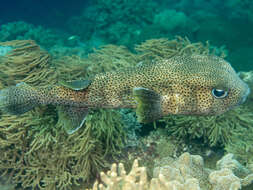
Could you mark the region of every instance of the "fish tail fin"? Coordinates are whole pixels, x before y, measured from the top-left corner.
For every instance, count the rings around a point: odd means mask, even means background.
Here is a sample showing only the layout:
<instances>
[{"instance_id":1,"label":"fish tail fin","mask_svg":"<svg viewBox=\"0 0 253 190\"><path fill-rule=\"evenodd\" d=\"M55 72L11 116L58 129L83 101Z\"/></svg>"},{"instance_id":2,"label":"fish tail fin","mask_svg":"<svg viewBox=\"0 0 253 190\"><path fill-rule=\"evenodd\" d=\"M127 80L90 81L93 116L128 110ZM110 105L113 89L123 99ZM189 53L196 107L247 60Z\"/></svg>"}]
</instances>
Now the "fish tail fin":
<instances>
[{"instance_id":1,"label":"fish tail fin","mask_svg":"<svg viewBox=\"0 0 253 190\"><path fill-rule=\"evenodd\" d=\"M46 88L41 89L32 87L25 83L21 82L14 86L9 87L5 89L0 90L0 110L8 113L17 115L22 114L31 110L35 107L39 105L45 105L50 104L58 106L58 110L59 122L63 127L68 134L72 134L73 133L83 126L84 122L85 122L85 118L89 111L87 107L81 107L77 104L73 104L74 99L70 96L65 96L66 92L72 92L73 93L83 89L86 83L74 82L76 88L73 87L72 83L67 83L63 88L59 86L53 86L55 87L50 86Z\"/></svg>"},{"instance_id":2,"label":"fish tail fin","mask_svg":"<svg viewBox=\"0 0 253 190\"><path fill-rule=\"evenodd\" d=\"M39 96L38 90L37 90L33 87L30 86L23 82L22 82L15 85L17 86L12 86L8 88L0 90L0 109L3 111L8 113L17 115L22 114L28 111L29 111L40 104L39 101L38 94Z\"/></svg>"}]
</instances>

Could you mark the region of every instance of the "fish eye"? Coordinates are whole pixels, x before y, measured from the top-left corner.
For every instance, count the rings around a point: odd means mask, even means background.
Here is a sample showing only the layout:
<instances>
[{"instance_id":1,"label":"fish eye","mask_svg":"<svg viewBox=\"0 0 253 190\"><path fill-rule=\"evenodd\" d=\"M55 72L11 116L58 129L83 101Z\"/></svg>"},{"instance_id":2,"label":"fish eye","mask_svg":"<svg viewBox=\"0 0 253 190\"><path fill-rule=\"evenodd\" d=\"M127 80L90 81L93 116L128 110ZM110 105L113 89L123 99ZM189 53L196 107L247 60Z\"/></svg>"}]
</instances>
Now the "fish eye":
<instances>
[{"instance_id":1,"label":"fish eye","mask_svg":"<svg viewBox=\"0 0 253 190\"><path fill-rule=\"evenodd\" d=\"M228 92L221 89L217 89L215 88L213 89L212 90L212 94L215 98L220 99L221 98L225 98L228 94Z\"/></svg>"}]
</instances>

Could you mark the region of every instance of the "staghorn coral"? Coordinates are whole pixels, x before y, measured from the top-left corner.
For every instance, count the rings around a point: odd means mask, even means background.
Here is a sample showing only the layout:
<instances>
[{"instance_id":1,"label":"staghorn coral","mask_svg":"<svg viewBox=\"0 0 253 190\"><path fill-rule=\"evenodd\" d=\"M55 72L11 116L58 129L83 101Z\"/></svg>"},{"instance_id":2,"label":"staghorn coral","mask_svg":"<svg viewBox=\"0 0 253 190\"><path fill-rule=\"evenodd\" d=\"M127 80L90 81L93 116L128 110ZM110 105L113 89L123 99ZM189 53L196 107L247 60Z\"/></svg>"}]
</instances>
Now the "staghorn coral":
<instances>
[{"instance_id":1,"label":"staghorn coral","mask_svg":"<svg viewBox=\"0 0 253 190\"><path fill-rule=\"evenodd\" d=\"M128 174L125 170L123 164L113 164L110 171L106 173L100 172L101 182L96 181L93 186L92 190L128 190L132 189L141 190L154 190L152 189L161 190L207 190L239 190L243 186L247 186L243 182L246 178L250 178L252 174L243 179L241 179L233 174L232 170L228 169L226 165L218 171L209 169L204 167L204 163L202 157L195 155L191 155L188 153L183 153L179 158L175 159L169 158L165 158L154 170L154 176L150 181L147 177L146 168L144 167L139 167L137 159L134 162L132 168Z\"/></svg>"}]
</instances>

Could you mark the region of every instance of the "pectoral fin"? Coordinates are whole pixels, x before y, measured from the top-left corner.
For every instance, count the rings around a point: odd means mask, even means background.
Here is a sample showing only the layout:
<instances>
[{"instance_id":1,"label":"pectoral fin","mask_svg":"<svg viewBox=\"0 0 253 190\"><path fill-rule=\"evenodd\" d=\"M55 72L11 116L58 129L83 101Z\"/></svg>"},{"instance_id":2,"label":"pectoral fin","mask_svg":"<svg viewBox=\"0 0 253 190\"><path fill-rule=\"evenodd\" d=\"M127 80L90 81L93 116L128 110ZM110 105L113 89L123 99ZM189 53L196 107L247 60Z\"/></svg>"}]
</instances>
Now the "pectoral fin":
<instances>
[{"instance_id":1,"label":"pectoral fin","mask_svg":"<svg viewBox=\"0 0 253 190\"><path fill-rule=\"evenodd\" d=\"M146 88L141 87L137 87L133 89L133 95L136 99L137 103L138 103L136 111L138 121L142 123L147 123L155 120L161 117L162 116L161 105L161 96L154 91Z\"/></svg>"},{"instance_id":2,"label":"pectoral fin","mask_svg":"<svg viewBox=\"0 0 253 190\"><path fill-rule=\"evenodd\" d=\"M61 83L59 84L67 88L69 88L73 90L79 91L80 90L86 89L91 83L91 81L89 80L73 80L75 81L66 82L62 81L58 83Z\"/></svg>"},{"instance_id":3,"label":"pectoral fin","mask_svg":"<svg viewBox=\"0 0 253 190\"><path fill-rule=\"evenodd\" d=\"M59 107L58 112L59 118L58 123L62 124L65 130L68 134L72 134L82 127L85 121L85 118L88 113L88 109L86 108L73 107L67 106L63 106L65 107Z\"/></svg>"}]
</instances>

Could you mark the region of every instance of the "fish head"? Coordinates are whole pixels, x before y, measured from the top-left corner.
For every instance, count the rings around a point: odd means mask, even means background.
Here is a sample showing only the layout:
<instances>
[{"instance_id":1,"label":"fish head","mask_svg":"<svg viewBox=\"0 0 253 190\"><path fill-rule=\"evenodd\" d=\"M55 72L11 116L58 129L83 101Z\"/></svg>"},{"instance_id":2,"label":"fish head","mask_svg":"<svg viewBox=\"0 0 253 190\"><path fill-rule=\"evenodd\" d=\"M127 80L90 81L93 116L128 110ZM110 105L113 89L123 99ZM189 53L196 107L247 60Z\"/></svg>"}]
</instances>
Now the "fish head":
<instances>
[{"instance_id":1,"label":"fish head","mask_svg":"<svg viewBox=\"0 0 253 190\"><path fill-rule=\"evenodd\" d=\"M216 56L198 55L189 56L182 66L180 72L184 71L185 74L182 80L185 88L180 88L185 90L185 96L184 94L184 90L182 92L185 105L182 111L183 114L200 115L218 115L223 113L243 103L246 99L250 92L248 85L241 79L229 63L222 58Z\"/></svg>"}]
</instances>

